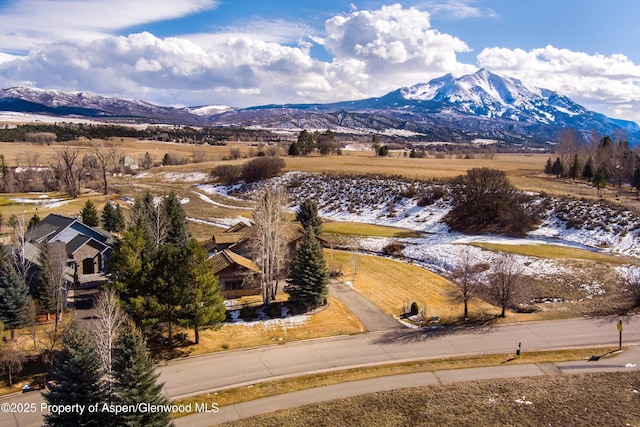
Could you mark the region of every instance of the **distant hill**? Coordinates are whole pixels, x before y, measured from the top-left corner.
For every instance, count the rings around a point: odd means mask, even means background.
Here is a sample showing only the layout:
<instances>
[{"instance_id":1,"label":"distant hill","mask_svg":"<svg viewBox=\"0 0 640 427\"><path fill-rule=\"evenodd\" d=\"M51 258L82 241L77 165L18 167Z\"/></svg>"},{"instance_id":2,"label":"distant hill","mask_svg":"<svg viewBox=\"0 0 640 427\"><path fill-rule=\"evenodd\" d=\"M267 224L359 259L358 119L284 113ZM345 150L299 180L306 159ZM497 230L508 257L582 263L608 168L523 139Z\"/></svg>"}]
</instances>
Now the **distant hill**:
<instances>
[{"instance_id":1,"label":"distant hill","mask_svg":"<svg viewBox=\"0 0 640 427\"><path fill-rule=\"evenodd\" d=\"M498 75L484 69L475 73L457 78L450 74L409 87L401 88L378 98L323 104L298 104L268 105L245 108L235 108L218 105L183 108L160 107L145 102L78 93L19 88L0 90L0 110L50 114L60 116L83 116L100 119L119 118L173 124L256 127L271 129L329 129L351 133L383 133L408 136L425 141L469 141L480 138L519 144L556 142L558 130L571 127L586 136L594 129L602 135L612 135L620 131L626 134L631 145L640 145L640 127L636 122L614 119L587 109L567 97L546 89L528 88L519 80Z\"/></svg>"}]
</instances>

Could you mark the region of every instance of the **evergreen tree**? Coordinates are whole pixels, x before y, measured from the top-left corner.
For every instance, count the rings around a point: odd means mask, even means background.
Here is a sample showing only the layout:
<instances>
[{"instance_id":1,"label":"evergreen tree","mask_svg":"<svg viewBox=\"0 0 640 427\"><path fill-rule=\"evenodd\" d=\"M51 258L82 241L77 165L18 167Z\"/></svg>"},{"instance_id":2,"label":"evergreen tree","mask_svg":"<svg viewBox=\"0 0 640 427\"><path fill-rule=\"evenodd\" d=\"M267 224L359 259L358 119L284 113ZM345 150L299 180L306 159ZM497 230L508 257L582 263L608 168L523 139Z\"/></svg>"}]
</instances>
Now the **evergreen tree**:
<instances>
[{"instance_id":1,"label":"evergreen tree","mask_svg":"<svg viewBox=\"0 0 640 427\"><path fill-rule=\"evenodd\" d=\"M309 229L305 235L299 248L296 250L285 290L290 296L289 301L294 304L301 304L308 308L314 308L323 304L327 295L327 285L329 281L329 274L323 254L322 247L316 238L313 229Z\"/></svg>"},{"instance_id":2,"label":"evergreen tree","mask_svg":"<svg viewBox=\"0 0 640 427\"><path fill-rule=\"evenodd\" d=\"M31 218L27 226L27 230L30 230L38 224L41 220L39 216L38 216L36 212Z\"/></svg>"},{"instance_id":3,"label":"evergreen tree","mask_svg":"<svg viewBox=\"0 0 640 427\"><path fill-rule=\"evenodd\" d=\"M640 167L636 167L633 174L631 181L631 185L638 191L638 194L640 194Z\"/></svg>"},{"instance_id":4,"label":"evergreen tree","mask_svg":"<svg viewBox=\"0 0 640 427\"><path fill-rule=\"evenodd\" d=\"M296 143L295 141L291 143L288 150L288 155L292 156L296 156L300 155L300 149L297 142Z\"/></svg>"},{"instance_id":5,"label":"evergreen tree","mask_svg":"<svg viewBox=\"0 0 640 427\"><path fill-rule=\"evenodd\" d=\"M581 174L582 170L579 159L577 154L575 154L569 169L569 174L568 172L569 177L573 179L577 179Z\"/></svg>"},{"instance_id":6,"label":"evergreen tree","mask_svg":"<svg viewBox=\"0 0 640 427\"><path fill-rule=\"evenodd\" d=\"M190 239L185 249L186 255L184 263L188 264L188 270L191 274L187 284L184 307L182 318L186 323L194 328L195 343L200 344L200 328L207 328L214 327L226 319L226 308L224 304L224 299L221 295L217 277L215 276L212 263L207 262L208 254L205 248L194 239Z\"/></svg>"},{"instance_id":7,"label":"evergreen tree","mask_svg":"<svg viewBox=\"0 0 640 427\"><path fill-rule=\"evenodd\" d=\"M121 232L125 230L125 218L121 208L120 205L116 205L115 211L114 214L114 232Z\"/></svg>"},{"instance_id":8,"label":"evergreen tree","mask_svg":"<svg viewBox=\"0 0 640 427\"><path fill-rule=\"evenodd\" d=\"M162 384L158 384L158 375L155 371L155 365L147 351L145 342L141 334L133 325L129 324L123 331L114 352L114 387L118 404L127 405L144 403L150 405L167 405L168 401L162 394ZM131 412L118 414L116 421L116 425L136 427L157 427L173 425L168 413L163 411L146 411L137 413Z\"/></svg>"},{"instance_id":9,"label":"evergreen tree","mask_svg":"<svg viewBox=\"0 0 640 427\"><path fill-rule=\"evenodd\" d=\"M99 219L97 209L94 203L90 199L85 202L80 212L81 217L83 223L91 227L99 226Z\"/></svg>"},{"instance_id":10,"label":"evergreen tree","mask_svg":"<svg viewBox=\"0 0 640 427\"><path fill-rule=\"evenodd\" d=\"M606 187L608 180L607 172L605 168L604 167L600 167L596 172L593 177L592 180L593 185L597 188L597 193L600 194L600 189Z\"/></svg>"},{"instance_id":11,"label":"evergreen tree","mask_svg":"<svg viewBox=\"0 0 640 427\"><path fill-rule=\"evenodd\" d=\"M300 222L305 230L313 229L316 236L322 235L322 221L318 213L318 206L314 201L310 199L305 199L300 205L296 213L296 220Z\"/></svg>"},{"instance_id":12,"label":"evergreen tree","mask_svg":"<svg viewBox=\"0 0 640 427\"><path fill-rule=\"evenodd\" d=\"M545 174L549 175L553 175L553 163L551 159L552 158L548 158L547 162L546 162L544 170Z\"/></svg>"},{"instance_id":13,"label":"evergreen tree","mask_svg":"<svg viewBox=\"0 0 640 427\"><path fill-rule=\"evenodd\" d=\"M552 167L552 173L558 178L564 175L565 171L564 165L563 164L559 157L558 157L554 163Z\"/></svg>"},{"instance_id":14,"label":"evergreen tree","mask_svg":"<svg viewBox=\"0 0 640 427\"><path fill-rule=\"evenodd\" d=\"M115 209L111 203L111 202L107 201L102 211L101 218L102 225L105 230L109 232L115 231Z\"/></svg>"},{"instance_id":15,"label":"evergreen tree","mask_svg":"<svg viewBox=\"0 0 640 427\"><path fill-rule=\"evenodd\" d=\"M586 180L590 181L593 179L594 173L594 168L593 161L591 157L590 156L582 171L582 178Z\"/></svg>"},{"instance_id":16,"label":"evergreen tree","mask_svg":"<svg viewBox=\"0 0 640 427\"><path fill-rule=\"evenodd\" d=\"M173 191L169 196L164 199L162 203L162 209L166 215L169 223L166 241L166 243L180 246L186 244L190 236L188 230L188 226L185 213L180 203Z\"/></svg>"},{"instance_id":17,"label":"evergreen tree","mask_svg":"<svg viewBox=\"0 0 640 427\"><path fill-rule=\"evenodd\" d=\"M301 154L303 155L307 155L311 153L315 147L313 137L305 128L300 133L297 140L297 144Z\"/></svg>"},{"instance_id":18,"label":"evergreen tree","mask_svg":"<svg viewBox=\"0 0 640 427\"><path fill-rule=\"evenodd\" d=\"M34 321L35 315L34 307L32 299L29 293L29 288L21 277L17 273L14 269L8 252L4 247L0 246L0 322L4 324L4 327L11 331L11 339L15 339L15 329L31 325Z\"/></svg>"},{"instance_id":19,"label":"evergreen tree","mask_svg":"<svg viewBox=\"0 0 640 427\"><path fill-rule=\"evenodd\" d=\"M94 344L87 331L79 329L75 324L66 331L63 342L63 349L56 360L51 377L52 382L48 392L43 395L49 405L72 405L77 404L85 408L93 404L101 405L107 402L107 397L101 380L103 373L100 368L100 361ZM107 420L109 415L99 411L93 412L86 410L81 413L79 411L55 412L45 416L45 425L54 427L83 426L92 426L103 427L112 424Z\"/></svg>"}]
</instances>

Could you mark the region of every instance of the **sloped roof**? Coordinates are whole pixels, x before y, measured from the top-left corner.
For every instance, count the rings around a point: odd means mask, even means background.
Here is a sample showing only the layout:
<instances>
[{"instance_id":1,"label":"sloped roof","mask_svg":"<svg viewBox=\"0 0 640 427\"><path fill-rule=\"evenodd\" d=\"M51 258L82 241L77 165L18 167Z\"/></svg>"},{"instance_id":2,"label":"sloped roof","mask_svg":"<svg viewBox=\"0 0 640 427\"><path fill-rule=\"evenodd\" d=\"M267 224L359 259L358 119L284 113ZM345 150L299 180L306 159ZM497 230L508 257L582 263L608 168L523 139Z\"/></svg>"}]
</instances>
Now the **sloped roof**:
<instances>
[{"instance_id":1,"label":"sloped roof","mask_svg":"<svg viewBox=\"0 0 640 427\"><path fill-rule=\"evenodd\" d=\"M214 273L217 274L221 272L230 266L237 265L254 272L261 272L260 268L251 260L228 250L224 250L214 255L210 260L214 266Z\"/></svg>"},{"instance_id":2,"label":"sloped roof","mask_svg":"<svg viewBox=\"0 0 640 427\"><path fill-rule=\"evenodd\" d=\"M88 236L79 234L67 243L67 249L69 254L73 254L86 244L94 248L100 252L102 252L109 248L108 246Z\"/></svg>"},{"instance_id":3,"label":"sloped roof","mask_svg":"<svg viewBox=\"0 0 640 427\"><path fill-rule=\"evenodd\" d=\"M49 214L48 216L36 224L27 234L27 239L31 241L39 242L46 238L49 240L61 231L73 224L76 220L72 218L56 214Z\"/></svg>"},{"instance_id":4,"label":"sloped roof","mask_svg":"<svg viewBox=\"0 0 640 427\"><path fill-rule=\"evenodd\" d=\"M246 233L242 232L225 232L221 233L213 233L213 240L216 245L227 244L232 244L237 243L245 239L246 239Z\"/></svg>"}]
</instances>

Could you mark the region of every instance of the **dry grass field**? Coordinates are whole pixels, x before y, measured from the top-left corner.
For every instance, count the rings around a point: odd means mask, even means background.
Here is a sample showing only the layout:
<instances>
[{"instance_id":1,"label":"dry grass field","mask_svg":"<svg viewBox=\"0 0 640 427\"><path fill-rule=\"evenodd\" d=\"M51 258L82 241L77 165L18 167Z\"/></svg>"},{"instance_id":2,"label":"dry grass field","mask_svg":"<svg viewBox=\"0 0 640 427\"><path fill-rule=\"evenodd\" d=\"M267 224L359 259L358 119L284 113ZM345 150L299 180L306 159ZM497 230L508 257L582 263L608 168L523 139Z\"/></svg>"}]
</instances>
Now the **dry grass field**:
<instances>
[{"instance_id":1,"label":"dry grass field","mask_svg":"<svg viewBox=\"0 0 640 427\"><path fill-rule=\"evenodd\" d=\"M440 323L450 323L458 321L463 314L461 305L453 302L451 295L457 291L454 284L442 277L423 268L390 259L333 250L327 250L325 257L330 265L340 265L343 272L342 281L351 281L353 289L364 296L389 315L399 317L404 313L405 307L409 307L412 302L416 302L420 308L426 308L427 317L440 316ZM471 317L482 317L487 314L498 314L497 308L475 298L471 303L469 308ZM356 273L354 278L354 264L356 268Z\"/></svg>"},{"instance_id":2,"label":"dry grass field","mask_svg":"<svg viewBox=\"0 0 640 427\"><path fill-rule=\"evenodd\" d=\"M406 389L370 394L304 406L289 410L284 410L222 425L229 427L310 426L437 426L640 426L640 372L599 374L490 380L439 386Z\"/></svg>"}]
</instances>

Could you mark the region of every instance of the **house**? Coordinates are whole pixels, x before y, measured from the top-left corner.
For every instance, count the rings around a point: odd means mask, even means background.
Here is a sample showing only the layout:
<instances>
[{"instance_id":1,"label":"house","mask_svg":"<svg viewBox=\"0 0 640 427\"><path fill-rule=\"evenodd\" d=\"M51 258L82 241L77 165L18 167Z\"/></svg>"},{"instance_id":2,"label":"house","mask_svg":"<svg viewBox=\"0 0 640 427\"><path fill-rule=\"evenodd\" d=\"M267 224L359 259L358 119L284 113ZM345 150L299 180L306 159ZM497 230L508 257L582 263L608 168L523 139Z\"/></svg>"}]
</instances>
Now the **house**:
<instances>
[{"instance_id":1,"label":"house","mask_svg":"<svg viewBox=\"0 0 640 427\"><path fill-rule=\"evenodd\" d=\"M107 233L83 223L77 219L56 214L50 214L31 229L25 236L29 243L37 245L45 241L63 243L66 251L67 259L67 264L79 276L101 272L105 270L105 263L112 251L112 237Z\"/></svg>"},{"instance_id":2,"label":"house","mask_svg":"<svg viewBox=\"0 0 640 427\"><path fill-rule=\"evenodd\" d=\"M251 259L250 239L253 231L253 223L246 221L241 221L224 231L213 234L211 242L207 246L211 254L210 261L214 266L214 273L218 278L221 289L221 293L224 298L236 298L244 296L261 294L259 276L261 269ZM291 223L287 231L289 252L289 258L293 258L293 253L304 236L304 230L296 223ZM320 238L320 242L325 245L326 241Z\"/></svg>"},{"instance_id":3,"label":"house","mask_svg":"<svg viewBox=\"0 0 640 427\"><path fill-rule=\"evenodd\" d=\"M226 249L215 254L210 260L214 266L214 273L218 278L221 289L222 296L227 299L251 295L260 295L261 291L259 281L254 278L261 272L260 268L251 260Z\"/></svg>"}]
</instances>

